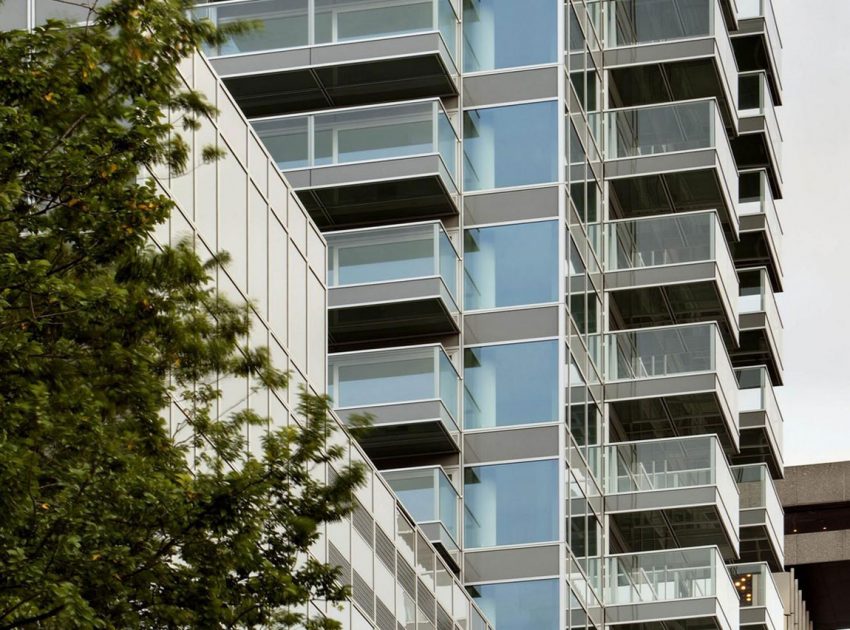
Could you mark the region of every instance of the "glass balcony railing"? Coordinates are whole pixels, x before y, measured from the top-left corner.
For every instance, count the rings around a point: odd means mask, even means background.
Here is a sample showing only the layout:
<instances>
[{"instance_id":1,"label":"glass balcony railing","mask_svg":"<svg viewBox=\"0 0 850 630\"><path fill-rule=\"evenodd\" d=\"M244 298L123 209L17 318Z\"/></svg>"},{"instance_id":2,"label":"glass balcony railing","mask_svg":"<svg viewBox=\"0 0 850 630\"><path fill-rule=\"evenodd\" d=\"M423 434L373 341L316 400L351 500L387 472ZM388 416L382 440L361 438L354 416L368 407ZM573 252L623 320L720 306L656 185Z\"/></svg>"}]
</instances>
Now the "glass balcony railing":
<instances>
[{"instance_id":1,"label":"glass balcony railing","mask_svg":"<svg viewBox=\"0 0 850 630\"><path fill-rule=\"evenodd\" d=\"M772 383L767 368L762 366L737 369L736 374L739 384L738 404L740 413L764 411L767 421L767 430L771 433L779 453L783 452L783 433L784 421L776 399Z\"/></svg>"},{"instance_id":2,"label":"glass balcony railing","mask_svg":"<svg viewBox=\"0 0 850 630\"><path fill-rule=\"evenodd\" d=\"M443 421L450 433L458 432L460 376L440 344L410 347L331 354L328 358L328 393L334 401L334 410L406 404L414 402L439 401L446 412Z\"/></svg>"},{"instance_id":3,"label":"glass balcony railing","mask_svg":"<svg viewBox=\"0 0 850 630\"><path fill-rule=\"evenodd\" d=\"M439 276L453 301L452 305L456 311L458 280L460 269L460 258L445 230L439 220L426 223L332 232L325 234L328 246L328 284L329 288L402 281Z\"/></svg>"},{"instance_id":4,"label":"glass balcony railing","mask_svg":"<svg viewBox=\"0 0 850 630\"><path fill-rule=\"evenodd\" d=\"M715 322L640 329L606 334L607 361L606 382L659 378L698 373L717 372L720 376L722 386L729 391L738 389L724 342Z\"/></svg>"},{"instance_id":5,"label":"glass balcony railing","mask_svg":"<svg viewBox=\"0 0 850 630\"><path fill-rule=\"evenodd\" d=\"M713 435L696 436L620 443L607 446L607 469L604 482L606 495L653 491L672 490L705 486L718 486L722 500L728 504L727 508L736 514L738 489L718 438Z\"/></svg>"},{"instance_id":6,"label":"glass balcony railing","mask_svg":"<svg viewBox=\"0 0 850 630\"><path fill-rule=\"evenodd\" d=\"M738 67L724 16L718 0L607 0L608 25L606 47L611 48L671 42L691 39L714 38L726 80L733 96L737 90L736 77Z\"/></svg>"},{"instance_id":7,"label":"glass balcony railing","mask_svg":"<svg viewBox=\"0 0 850 630\"><path fill-rule=\"evenodd\" d=\"M761 214L765 216L765 222L775 249L778 255L781 254L781 246L783 231L776 208L767 172L762 169L758 170L741 172L739 180L739 198L738 211L740 216L755 215Z\"/></svg>"},{"instance_id":8,"label":"glass balcony railing","mask_svg":"<svg viewBox=\"0 0 850 630\"><path fill-rule=\"evenodd\" d=\"M784 529L784 512L775 486L767 464L749 464L732 467L732 471L740 493L740 510L765 510L767 517L767 525L771 530L774 540L781 546L783 541Z\"/></svg>"},{"instance_id":9,"label":"glass balcony railing","mask_svg":"<svg viewBox=\"0 0 850 630\"><path fill-rule=\"evenodd\" d=\"M715 262L719 269L725 292L730 303L734 308L737 277L729 248L716 211L704 211L616 221L607 224L607 250L605 261L605 271L621 271L705 262Z\"/></svg>"},{"instance_id":10,"label":"glass balcony railing","mask_svg":"<svg viewBox=\"0 0 850 630\"><path fill-rule=\"evenodd\" d=\"M456 58L458 31L458 19L451 0L233 0L195 6L194 15L200 19L208 19L218 26L241 21L257 22L258 27L246 33L229 37L223 44L203 51L210 56L224 56L318 45L342 43L439 31L452 59Z\"/></svg>"},{"instance_id":11,"label":"glass balcony railing","mask_svg":"<svg viewBox=\"0 0 850 630\"><path fill-rule=\"evenodd\" d=\"M459 139L449 118L438 99L386 105L341 109L305 115L300 114L251 120L252 125L282 171L438 154L452 178L457 182L457 155L459 148Z\"/></svg>"},{"instance_id":12,"label":"glass balcony railing","mask_svg":"<svg viewBox=\"0 0 850 630\"><path fill-rule=\"evenodd\" d=\"M763 619L757 625L762 626L769 630L782 630L785 626L785 619L784 608L779 590L768 564L763 562L756 563L738 564L728 566L739 599L742 612L746 609L764 608L765 612ZM741 627L748 625L742 613Z\"/></svg>"},{"instance_id":13,"label":"glass balcony railing","mask_svg":"<svg viewBox=\"0 0 850 630\"><path fill-rule=\"evenodd\" d=\"M741 270L738 273L739 281L739 297L738 306L739 314L758 313L764 313L771 334L773 335L777 350L781 349L783 330L784 328L768 273L765 268Z\"/></svg>"},{"instance_id":14,"label":"glass balcony railing","mask_svg":"<svg viewBox=\"0 0 850 630\"><path fill-rule=\"evenodd\" d=\"M717 547L697 547L690 548L618 555L607 557L607 578L604 591L606 606L632 606L704 598L716 598L726 622L718 626L722 628L737 627L739 604L734 585ZM727 620L735 620L734 625Z\"/></svg>"},{"instance_id":15,"label":"glass balcony railing","mask_svg":"<svg viewBox=\"0 0 850 630\"><path fill-rule=\"evenodd\" d=\"M429 523L440 523L455 543L458 539L459 494L446 474L440 466L404 469L381 471L381 474L419 526Z\"/></svg>"},{"instance_id":16,"label":"glass balcony railing","mask_svg":"<svg viewBox=\"0 0 850 630\"><path fill-rule=\"evenodd\" d=\"M782 59L782 51L783 45L779 32L778 25L774 11L772 0L737 0L738 14L738 19L747 19L760 18L764 19L767 35L772 49L775 62L777 66L777 70L781 71Z\"/></svg>"},{"instance_id":17,"label":"glass balcony railing","mask_svg":"<svg viewBox=\"0 0 850 630\"><path fill-rule=\"evenodd\" d=\"M769 142L779 164L781 165L783 138L776 115L773 99L766 73L762 71L742 73L739 75L738 104L738 113L741 118L760 116L764 117Z\"/></svg>"}]
</instances>

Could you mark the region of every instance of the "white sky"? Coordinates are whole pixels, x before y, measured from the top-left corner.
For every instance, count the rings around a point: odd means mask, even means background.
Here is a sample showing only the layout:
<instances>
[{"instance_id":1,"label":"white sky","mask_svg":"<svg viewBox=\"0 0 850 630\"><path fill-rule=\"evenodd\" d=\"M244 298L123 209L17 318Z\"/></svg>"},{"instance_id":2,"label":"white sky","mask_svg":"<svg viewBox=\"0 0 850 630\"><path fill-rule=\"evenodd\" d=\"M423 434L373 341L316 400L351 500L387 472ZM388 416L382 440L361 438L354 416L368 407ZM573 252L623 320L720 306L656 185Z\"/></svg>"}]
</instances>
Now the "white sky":
<instances>
[{"instance_id":1,"label":"white sky","mask_svg":"<svg viewBox=\"0 0 850 630\"><path fill-rule=\"evenodd\" d=\"M784 340L785 387L776 390L785 421L785 463L789 465L850 459L850 249L850 0L774 0L784 44L784 105L779 112L785 142L783 164L785 195L778 208L784 231L785 294L777 296L785 327Z\"/></svg>"}]
</instances>

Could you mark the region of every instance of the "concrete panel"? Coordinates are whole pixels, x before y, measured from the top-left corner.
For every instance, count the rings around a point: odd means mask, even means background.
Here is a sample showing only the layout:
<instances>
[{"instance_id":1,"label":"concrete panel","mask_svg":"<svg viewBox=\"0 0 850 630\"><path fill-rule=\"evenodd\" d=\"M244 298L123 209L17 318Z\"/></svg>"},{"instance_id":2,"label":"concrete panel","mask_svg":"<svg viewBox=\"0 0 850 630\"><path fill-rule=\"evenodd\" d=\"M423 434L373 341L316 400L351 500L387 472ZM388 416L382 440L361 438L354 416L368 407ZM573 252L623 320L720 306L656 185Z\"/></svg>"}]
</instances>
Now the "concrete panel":
<instances>
[{"instance_id":1,"label":"concrete panel","mask_svg":"<svg viewBox=\"0 0 850 630\"><path fill-rule=\"evenodd\" d=\"M542 307L470 314L464 316L465 334L465 343L470 345L502 342L518 339L526 339L558 336L559 328L558 316L559 312L559 306L554 305Z\"/></svg>"},{"instance_id":2,"label":"concrete panel","mask_svg":"<svg viewBox=\"0 0 850 630\"><path fill-rule=\"evenodd\" d=\"M612 67L665 62L680 62L687 59L713 57L717 54L715 41L713 37L699 39L692 39L654 44L645 44L608 50L604 51L604 63L606 67Z\"/></svg>"},{"instance_id":3,"label":"concrete panel","mask_svg":"<svg viewBox=\"0 0 850 630\"><path fill-rule=\"evenodd\" d=\"M605 286L606 290L626 289L643 286L655 286L695 282L716 281L718 272L716 264L712 261L677 265L667 265L642 269L605 272Z\"/></svg>"},{"instance_id":4,"label":"concrete panel","mask_svg":"<svg viewBox=\"0 0 850 630\"><path fill-rule=\"evenodd\" d=\"M477 551L466 551L465 556L465 580L469 583L528 578L557 576L559 572L559 557L562 552L558 544L533 547Z\"/></svg>"},{"instance_id":5,"label":"concrete panel","mask_svg":"<svg viewBox=\"0 0 850 630\"><path fill-rule=\"evenodd\" d=\"M548 186L520 190L470 195L464 196L464 207L465 227L471 227L484 224L545 218L555 218L559 216L559 186Z\"/></svg>"},{"instance_id":6,"label":"concrete panel","mask_svg":"<svg viewBox=\"0 0 850 630\"><path fill-rule=\"evenodd\" d=\"M668 154L651 155L633 158L629 158L607 161L604 166L605 178L609 179L638 176L657 173L664 173L711 168L717 168L720 172L720 167L715 149L710 148L693 151Z\"/></svg>"},{"instance_id":7,"label":"concrete panel","mask_svg":"<svg viewBox=\"0 0 850 630\"><path fill-rule=\"evenodd\" d=\"M481 107L525 100L557 98L558 94L558 79L559 67L550 67L480 75L465 76L463 83L464 107Z\"/></svg>"},{"instance_id":8,"label":"concrete panel","mask_svg":"<svg viewBox=\"0 0 850 630\"><path fill-rule=\"evenodd\" d=\"M441 278L423 278L404 281L387 282L331 288L328 293L328 308L338 308L366 304L434 298L443 299L445 290ZM448 300L444 300L448 311L457 311L456 306Z\"/></svg>"},{"instance_id":9,"label":"concrete panel","mask_svg":"<svg viewBox=\"0 0 850 630\"><path fill-rule=\"evenodd\" d=\"M525 428L466 433L464 437L464 448L465 464L471 464L519 459L550 457L557 457L559 453L559 436L560 426L546 426Z\"/></svg>"},{"instance_id":10,"label":"concrete panel","mask_svg":"<svg viewBox=\"0 0 850 630\"><path fill-rule=\"evenodd\" d=\"M850 501L850 461L787 467L785 479L777 481L777 487L782 505L788 507L799 505L809 505L821 503L832 503Z\"/></svg>"}]
</instances>

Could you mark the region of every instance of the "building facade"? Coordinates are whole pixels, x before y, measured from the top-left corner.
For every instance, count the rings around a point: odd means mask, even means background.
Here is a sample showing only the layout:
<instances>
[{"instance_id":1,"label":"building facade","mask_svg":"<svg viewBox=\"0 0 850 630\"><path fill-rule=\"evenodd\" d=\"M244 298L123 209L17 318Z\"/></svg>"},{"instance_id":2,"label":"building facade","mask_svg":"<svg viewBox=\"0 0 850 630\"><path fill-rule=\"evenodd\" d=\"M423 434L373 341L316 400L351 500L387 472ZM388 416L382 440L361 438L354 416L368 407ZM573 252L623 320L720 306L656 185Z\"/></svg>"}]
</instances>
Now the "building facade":
<instances>
[{"instance_id":1,"label":"building facade","mask_svg":"<svg viewBox=\"0 0 850 630\"><path fill-rule=\"evenodd\" d=\"M222 292L257 303L257 338L304 384L332 395L339 418L370 412L375 424L350 444L350 457L369 462L372 473L352 519L330 529L315 555L341 565L354 595L342 614L316 602L311 614L341 614L346 628L543 630L559 628L791 628L783 594L783 517L773 480L783 476L782 419L772 389L782 384L782 325L773 294L782 290L781 227L775 204L782 197L781 136L774 109L782 103L781 40L769 0L228 0L198 5L196 16L219 23L251 19L264 28L232 39L189 64L187 81L217 99L221 116L194 135L197 147L216 140L229 157L180 177L156 174L181 206L159 239L193 232L204 251L229 250L234 262L218 280ZM32 25L54 0L22 0L20 14L7 2L0 15ZM249 401L247 383L224 384L223 412ZM291 401L268 392L259 407L288 422Z\"/></svg>"}]
</instances>

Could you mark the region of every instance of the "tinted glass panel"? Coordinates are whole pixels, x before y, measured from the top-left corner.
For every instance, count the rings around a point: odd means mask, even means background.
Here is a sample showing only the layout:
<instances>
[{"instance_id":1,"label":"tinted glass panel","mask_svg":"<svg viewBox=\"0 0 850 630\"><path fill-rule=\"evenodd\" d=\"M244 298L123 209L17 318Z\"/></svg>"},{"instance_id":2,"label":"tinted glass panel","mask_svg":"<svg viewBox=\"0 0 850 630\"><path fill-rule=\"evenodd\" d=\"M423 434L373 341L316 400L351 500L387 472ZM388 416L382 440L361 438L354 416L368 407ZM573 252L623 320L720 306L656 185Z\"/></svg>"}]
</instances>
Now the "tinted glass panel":
<instances>
[{"instance_id":1,"label":"tinted glass panel","mask_svg":"<svg viewBox=\"0 0 850 630\"><path fill-rule=\"evenodd\" d=\"M558 535L558 473L556 460L539 461L466 468L464 477L465 525L465 540L467 548L486 547L541 542L556 540Z\"/></svg>"},{"instance_id":2,"label":"tinted glass panel","mask_svg":"<svg viewBox=\"0 0 850 630\"><path fill-rule=\"evenodd\" d=\"M557 3L550 0L464 0L463 7L464 71L469 72L552 63L556 61L557 38Z\"/></svg>"},{"instance_id":3,"label":"tinted glass panel","mask_svg":"<svg viewBox=\"0 0 850 630\"><path fill-rule=\"evenodd\" d=\"M557 579L469 586L470 592L487 617L498 630L554 630L558 627L558 608L559 596Z\"/></svg>"},{"instance_id":4,"label":"tinted glass panel","mask_svg":"<svg viewBox=\"0 0 850 630\"><path fill-rule=\"evenodd\" d=\"M482 428L557 421L558 381L558 350L555 340L470 348L465 350L464 382L465 386L464 407L466 428Z\"/></svg>"},{"instance_id":5,"label":"tinted glass panel","mask_svg":"<svg viewBox=\"0 0 850 630\"><path fill-rule=\"evenodd\" d=\"M550 302L557 300L557 265L558 237L556 221L511 225L467 230L465 234L464 249L465 282L464 287L466 309L481 309Z\"/></svg>"},{"instance_id":6,"label":"tinted glass panel","mask_svg":"<svg viewBox=\"0 0 850 630\"><path fill-rule=\"evenodd\" d=\"M557 103L552 101L466 111L464 115L464 180L465 190L470 191L557 181Z\"/></svg>"}]
</instances>

